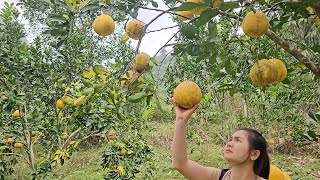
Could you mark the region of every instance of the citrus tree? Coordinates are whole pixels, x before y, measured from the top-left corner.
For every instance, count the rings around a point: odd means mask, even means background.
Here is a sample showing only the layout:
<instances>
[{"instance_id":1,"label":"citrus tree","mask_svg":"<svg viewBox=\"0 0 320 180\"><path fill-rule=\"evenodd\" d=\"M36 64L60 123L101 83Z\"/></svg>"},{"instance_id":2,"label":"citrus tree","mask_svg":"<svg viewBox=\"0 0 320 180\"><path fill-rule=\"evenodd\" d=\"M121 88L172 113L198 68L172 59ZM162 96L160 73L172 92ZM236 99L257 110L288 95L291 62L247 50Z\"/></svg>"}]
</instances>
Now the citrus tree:
<instances>
[{"instance_id":1,"label":"citrus tree","mask_svg":"<svg viewBox=\"0 0 320 180\"><path fill-rule=\"evenodd\" d=\"M17 19L18 12L8 3L2 13L3 26L0 26L3 40L1 47L1 111L1 125L5 127L2 133L3 145L3 155L21 157L27 161L35 177L44 175L56 164L63 164L71 155L78 143L96 134L102 135L108 142L103 157L102 167L107 169L106 178L133 178L139 171L139 166L150 159L151 148L142 140L138 130L143 126L143 122L139 121L141 106L148 105L153 97L156 101L157 106L161 109L157 94L159 83L153 73L152 68L162 63L154 58L174 37L173 51L169 52L173 58L163 78L169 94L173 94L173 90L182 80L189 79L199 84L203 94L202 103L206 108L216 104L223 113L220 119L227 116L225 100L227 94L234 95L239 94L252 109L237 117L234 126L241 124L268 126L275 126L284 119L290 119L284 132L296 127L297 140L305 138L318 142L319 137L314 129L319 126L312 121L318 121L319 93L311 90L317 87L320 73L319 58L319 4L314 1L297 2L270 0L246 1L195 0L181 1L165 0L168 9L164 10L158 8L157 2L152 0L133 0L127 1L83 0L44 0L40 1L22 0L20 4L24 9L24 15L37 27L40 34L31 45L20 41L25 35ZM146 33L155 33L172 27L164 27L158 30L150 31L148 27L164 14L169 14L180 29L153 55L140 51L140 45ZM139 9L162 12L149 22L143 22L137 19ZM35 156L34 146L39 143L51 148ZM138 41L138 45L132 49L128 39ZM25 148L26 155L16 152L13 148ZM201 111L203 118L212 115L208 110ZM8 169L16 161L5 161ZM309 27L301 31L293 30L301 26ZM309 124L304 129L296 123ZM305 122L308 114L314 120ZM121 26L121 31L116 30L116 26ZM308 104L310 108L306 108L302 103Z\"/></svg>"},{"instance_id":2,"label":"citrus tree","mask_svg":"<svg viewBox=\"0 0 320 180\"><path fill-rule=\"evenodd\" d=\"M66 160L70 158L78 143L88 138L99 134L107 140L107 132L118 127L118 123L126 117L121 113L129 111L121 105L127 102L126 97L142 89L141 83L134 83L135 79L132 74L123 74L122 70L124 66L123 58L131 53L129 48L119 40L113 44L121 50L116 54L110 49L103 51L105 45L97 43L93 49L92 44L92 38L82 41L87 34L74 27L74 32L70 33L61 45L57 45L55 36L45 36L37 37L33 43L29 45L21 40L25 35L24 31L17 21L18 12L13 6L6 3L2 16L4 20L4 25L1 30L4 44L1 50L2 56L1 98L2 106L1 112L2 140L2 150L1 157L11 156L8 160L4 159L3 176L12 173L11 167L16 161L15 157L21 158L28 164L34 178L45 176L50 169L59 164L63 165ZM136 153L142 158L136 163L141 164L145 153L150 153L148 149L141 152L133 148L149 148L140 140L142 144L134 145L128 144L127 148L131 156ZM111 71L100 65L90 65L102 61L104 53L119 63L112 65ZM142 97L147 97L144 93L129 99L133 101ZM120 175L137 173L137 170L133 171L127 171ZM137 136L134 129L132 133L123 137ZM35 146L50 147L48 148L39 148ZM129 163L128 167L137 166ZM131 126L125 129L132 129Z\"/></svg>"}]
</instances>

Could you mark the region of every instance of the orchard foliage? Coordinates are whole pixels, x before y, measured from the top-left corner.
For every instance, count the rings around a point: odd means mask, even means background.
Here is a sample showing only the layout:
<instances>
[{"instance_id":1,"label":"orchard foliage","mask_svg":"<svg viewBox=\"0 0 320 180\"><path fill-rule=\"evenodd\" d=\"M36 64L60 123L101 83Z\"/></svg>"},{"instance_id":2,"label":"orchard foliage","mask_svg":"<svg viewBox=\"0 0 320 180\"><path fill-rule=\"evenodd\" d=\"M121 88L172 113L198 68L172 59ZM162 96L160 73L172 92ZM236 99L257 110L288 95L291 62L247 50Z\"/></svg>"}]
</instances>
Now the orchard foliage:
<instances>
[{"instance_id":1,"label":"orchard foliage","mask_svg":"<svg viewBox=\"0 0 320 180\"><path fill-rule=\"evenodd\" d=\"M45 177L55 166L64 164L82 142L98 135L106 145L102 158L101 166L106 169L105 179L115 178L122 179L134 178L141 171L142 165L152 159L152 149L141 136L140 131L144 126L146 108L152 102L163 112L159 98L165 96L166 101L172 96L174 88L183 80L190 80L198 84L202 92L201 107L197 116L209 119L214 124L221 125L219 132L223 137L227 135L223 128L227 124L227 128L243 125L259 128L265 132L275 128L282 129L296 141L319 142L319 117L320 35L319 28L320 4L311 0L298 2L292 1L262 0L252 1L227 1L217 5L211 0L205 0L198 3L168 0L162 1L168 6L167 10L159 10L157 1L147 0L112 1L108 0L23 0L18 4L24 9L23 14L30 22L36 33L34 41L28 44L28 34L18 20L19 12L13 5L6 3L0 14L0 74L0 129L1 144L0 148L1 178L13 173L13 166L21 159L29 165L33 179ZM144 33L154 33L172 27L167 27L151 32L148 28L159 17L165 13L169 14L180 29L170 38L175 38L176 42L172 44L173 50L166 54L158 55L168 43L164 44L154 56L147 52L144 60L134 60L136 55L140 54L140 46ZM287 67L287 76L280 83L256 87L249 78L250 68L260 59L281 59ZM243 18L251 11L261 11L269 18L269 27L262 36L251 38L243 34L241 26ZM226 107L226 100L239 96L250 109L233 115ZM139 9L162 12L149 22L141 22L138 18ZM105 26L93 27L95 19L102 14L107 14L108 32L104 34ZM159 73L155 77L155 69L159 68L166 59L165 72ZM130 39L139 43L134 49L127 40ZM164 85L168 95L158 93ZM110 131L117 134L110 139ZM136 75L128 73L134 68ZM144 67L137 67L137 62ZM147 177L152 175L151 170Z\"/></svg>"}]
</instances>

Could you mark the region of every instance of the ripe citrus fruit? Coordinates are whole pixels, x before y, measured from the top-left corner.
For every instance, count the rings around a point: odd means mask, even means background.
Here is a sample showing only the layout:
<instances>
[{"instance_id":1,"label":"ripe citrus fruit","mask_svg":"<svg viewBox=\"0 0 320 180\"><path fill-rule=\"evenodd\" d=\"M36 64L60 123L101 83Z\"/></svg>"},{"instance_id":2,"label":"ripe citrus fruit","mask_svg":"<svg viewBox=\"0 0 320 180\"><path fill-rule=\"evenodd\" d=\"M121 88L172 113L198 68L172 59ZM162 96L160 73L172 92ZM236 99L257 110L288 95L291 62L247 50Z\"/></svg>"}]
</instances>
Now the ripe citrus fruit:
<instances>
[{"instance_id":1,"label":"ripe citrus fruit","mask_svg":"<svg viewBox=\"0 0 320 180\"><path fill-rule=\"evenodd\" d=\"M21 115L19 110L15 110L13 114L13 117L18 118L20 118Z\"/></svg>"},{"instance_id":2,"label":"ripe citrus fruit","mask_svg":"<svg viewBox=\"0 0 320 180\"><path fill-rule=\"evenodd\" d=\"M282 81L286 78L287 74L287 70L285 65L282 61L278 59L273 58L268 61L270 61L276 65L278 73L276 80L273 82L274 84L278 83Z\"/></svg>"},{"instance_id":3,"label":"ripe citrus fruit","mask_svg":"<svg viewBox=\"0 0 320 180\"><path fill-rule=\"evenodd\" d=\"M139 92L141 90L141 86L134 83L136 82L134 81L138 81L139 82L143 80L142 76L140 74L136 73L132 70L128 70L130 71L126 71L128 72L122 76L122 78L125 79L121 81L121 85L122 87L127 88L128 88L130 84L131 85L130 90L132 92Z\"/></svg>"},{"instance_id":4,"label":"ripe citrus fruit","mask_svg":"<svg viewBox=\"0 0 320 180\"><path fill-rule=\"evenodd\" d=\"M200 15L204 10L205 12L206 8L196 8L190 11L195 15ZM187 0L187 2L191 2L199 4L197 3L203 3L203 0Z\"/></svg>"},{"instance_id":5,"label":"ripe citrus fruit","mask_svg":"<svg viewBox=\"0 0 320 180\"><path fill-rule=\"evenodd\" d=\"M96 33L101 36L105 36L109 35L114 32L115 28L115 24L111 16L104 14L102 14L95 19L93 23L93 28Z\"/></svg>"},{"instance_id":6,"label":"ripe citrus fruit","mask_svg":"<svg viewBox=\"0 0 320 180\"><path fill-rule=\"evenodd\" d=\"M111 130L110 130L107 135L107 139L109 140L113 140L116 139L117 136L115 131Z\"/></svg>"},{"instance_id":7,"label":"ripe citrus fruit","mask_svg":"<svg viewBox=\"0 0 320 180\"><path fill-rule=\"evenodd\" d=\"M121 155L125 155L127 152L127 150L126 149L122 149L119 154Z\"/></svg>"},{"instance_id":8,"label":"ripe citrus fruit","mask_svg":"<svg viewBox=\"0 0 320 180\"><path fill-rule=\"evenodd\" d=\"M263 59L261 60L260 60L256 63L254 65L251 69L250 72L250 78L252 81L254 85L260 86L264 86L269 84L275 81L278 75L277 66L269 60Z\"/></svg>"},{"instance_id":9,"label":"ripe citrus fruit","mask_svg":"<svg viewBox=\"0 0 320 180\"><path fill-rule=\"evenodd\" d=\"M267 141L268 145L274 145L275 144L275 140L274 139L270 139L268 140Z\"/></svg>"},{"instance_id":10,"label":"ripe citrus fruit","mask_svg":"<svg viewBox=\"0 0 320 180\"><path fill-rule=\"evenodd\" d=\"M145 24L142 22L136 19L135 19L131 21L126 24L126 32L129 37L135 40L139 40L144 34L144 28Z\"/></svg>"},{"instance_id":11,"label":"ripe citrus fruit","mask_svg":"<svg viewBox=\"0 0 320 180\"><path fill-rule=\"evenodd\" d=\"M224 0L212 0L212 4L214 8L219 8L221 5L223 1Z\"/></svg>"},{"instance_id":12,"label":"ripe citrus fruit","mask_svg":"<svg viewBox=\"0 0 320 180\"><path fill-rule=\"evenodd\" d=\"M5 141L8 143L13 143L14 142L14 138L9 138Z\"/></svg>"},{"instance_id":13,"label":"ripe citrus fruit","mask_svg":"<svg viewBox=\"0 0 320 180\"><path fill-rule=\"evenodd\" d=\"M134 70L140 73L144 71L149 62L150 58L150 56L146 53L140 53L136 55L134 59L135 63L134 66Z\"/></svg>"},{"instance_id":14,"label":"ripe citrus fruit","mask_svg":"<svg viewBox=\"0 0 320 180\"><path fill-rule=\"evenodd\" d=\"M16 143L13 145L17 148L22 148L24 145L21 143Z\"/></svg>"},{"instance_id":15,"label":"ripe citrus fruit","mask_svg":"<svg viewBox=\"0 0 320 180\"><path fill-rule=\"evenodd\" d=\"M197 84L191 81L183 81L176 87L174 91L173 98L175 102L177 105L186 109L189 109L193 107L200 102L201 98L202 98L202 94L201 90Z\"/></svg>"},{"instance_id":16,"label":"ripe citrus fruit","mask_svg":"<svg viewBox=\"0 0 320 180\"><path fill-rule=\"evenodd\" d=\"M56 102L56 107L59 109L63 109L64 107L64 102L62 100L58 99Z\"/></svg>"},{"instance_id":17,"label":"ripe citrus fruit","mask_svg":"<svg viewBox=\"0 0 320 180\"><path fill-rule=\"evenodd\" d=\"M256 13L253 12L249 12L245 17L243 20L242 24L242 28L245 34L250 37L255 38L262 36L267 30L269 27L269 21L267 16L261 11L257 11Z\"/></svg>"},{"instance_id":18,"label":"ripe citrus fruit","mask_svg":"<svg viewBox=\"0 0 320 180\"><path fill-rule=\"evenodd\" d=\"M283 172L276 166L274 165L270 165L270 171L269 175L268 180L285 180Z\"/></svg>"},{"instance_id":19,"label":"ripe citrus fruit","mask_svg":"<svg viewBox=\"0 0 320 180\"><path fill-rule=\"evenodd\" d=\"M191 11L177 11L178 16L179 20L184 21L186 21L193 18L194 16L193 12Z\"/></svg>"}]
</instances>

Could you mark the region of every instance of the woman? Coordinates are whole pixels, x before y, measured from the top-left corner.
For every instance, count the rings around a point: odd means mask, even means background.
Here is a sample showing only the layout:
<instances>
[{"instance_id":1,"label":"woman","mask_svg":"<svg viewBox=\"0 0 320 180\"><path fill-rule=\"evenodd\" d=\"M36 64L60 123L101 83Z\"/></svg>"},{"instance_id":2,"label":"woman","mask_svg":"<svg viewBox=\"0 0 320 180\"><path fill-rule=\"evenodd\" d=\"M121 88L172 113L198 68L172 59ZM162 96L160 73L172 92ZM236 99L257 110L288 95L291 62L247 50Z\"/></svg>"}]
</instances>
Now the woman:
<instances>
[{"instance_id":1,"label":"woman","mask_svg":"<svg viewBox=\"0 0 320 180\"><path fill-rule=\"evenodd\" d=\"M267 152L267 144L265 138L260 133L255 130L247 128L241 128L234 133L224 148L224 156L232 169L226 171L211 167L206 167L199 164L198 163L188 159L187 155L186 132L187 123L194 111L198 108L198 104L192 108L187 110L179 107L172 98L170 100L175 109L176 115L175 128L172 149L172 157L173 167L179 171L182 175L191 180L216 180L220 179L225 180L261 180L268 179L270 166L269 163L269 158Z\"/></svg>"}]
</instances>

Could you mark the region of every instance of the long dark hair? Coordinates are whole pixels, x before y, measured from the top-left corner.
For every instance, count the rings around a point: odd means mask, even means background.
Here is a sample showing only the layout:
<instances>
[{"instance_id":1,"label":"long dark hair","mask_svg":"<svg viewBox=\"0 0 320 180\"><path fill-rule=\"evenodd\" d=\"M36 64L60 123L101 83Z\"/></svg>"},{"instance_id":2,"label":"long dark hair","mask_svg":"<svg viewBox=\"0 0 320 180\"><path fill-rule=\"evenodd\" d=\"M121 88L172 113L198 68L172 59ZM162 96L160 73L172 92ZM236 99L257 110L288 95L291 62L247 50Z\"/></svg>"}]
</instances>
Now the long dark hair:
<instances>
[{"instance_id":1,"label":"long dark hair","mask_svg":"<svg viewBox=\"0 0 320 180\"><path fill-rule=\"evenodd\" d=\"M250 145L249 149L252 150L259 150L260 152L260 156L255 160L253 170L254 168L254 173L265 179L268 179L269 175L270 169L269 157L267 151L267 144L266 140L257 130L249 128L240 128L237 130L244 130L248 132L248 140Z\"/></svg>"}]
</instances>

